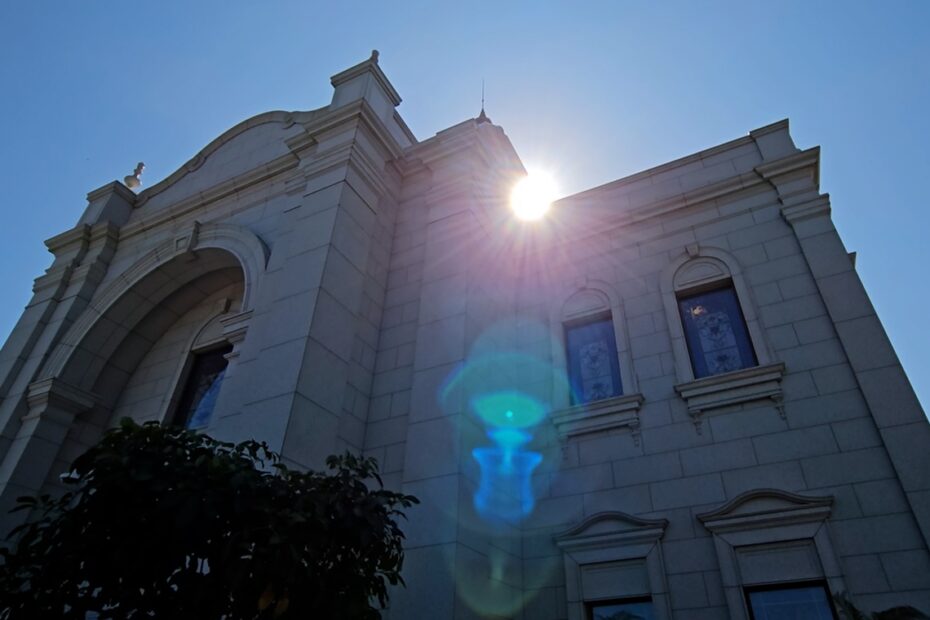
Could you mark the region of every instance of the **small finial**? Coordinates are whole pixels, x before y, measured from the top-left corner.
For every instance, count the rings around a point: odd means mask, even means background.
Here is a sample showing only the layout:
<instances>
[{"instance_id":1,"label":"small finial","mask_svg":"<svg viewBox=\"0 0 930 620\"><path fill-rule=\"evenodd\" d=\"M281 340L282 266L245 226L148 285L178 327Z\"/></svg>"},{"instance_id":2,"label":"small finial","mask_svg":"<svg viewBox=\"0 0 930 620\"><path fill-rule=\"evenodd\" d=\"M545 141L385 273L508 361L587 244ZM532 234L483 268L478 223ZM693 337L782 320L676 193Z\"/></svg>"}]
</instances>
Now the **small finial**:
<instances>
[{"instance_id":1,"label":"small finial","mask_svg":"<svg viewBox=\"0 0 930 620\"><path fill-rule=\"evenodd\" d=\"M373 49L371 53L371 55L370 60L376 64L378 63L379 55L379 54L378 50L374 49Z\"/></svg>"},{"instance_id":2,"label":"small finial","mask_svg":"<svg viewBox=\"0 0 930 620\"><path fill-rule=\"evenodd\" d=\"M143 162L139 162L136 167L132 175L124 176L124 184L131 189L137 189L141 184L140 177L144 170L145 166Z\"/></svg>"}]
</instances>

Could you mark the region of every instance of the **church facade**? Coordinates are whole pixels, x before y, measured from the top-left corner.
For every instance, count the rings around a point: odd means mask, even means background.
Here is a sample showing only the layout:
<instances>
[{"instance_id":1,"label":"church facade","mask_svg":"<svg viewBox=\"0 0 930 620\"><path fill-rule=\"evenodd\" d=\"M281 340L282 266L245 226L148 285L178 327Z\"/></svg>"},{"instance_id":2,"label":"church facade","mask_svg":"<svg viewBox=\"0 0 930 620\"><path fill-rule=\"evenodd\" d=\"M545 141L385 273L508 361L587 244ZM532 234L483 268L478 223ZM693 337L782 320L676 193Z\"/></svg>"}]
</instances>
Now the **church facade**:
<instances>
[{"instance_id":1,"label":"church facade","mask_svg":"<svg viewBox=\"0 0 930 620\"><path fill-rule=\"evenodd\" d=\"M543 221L520 222L508 210L509 190L525 171L504 131L482 115L418 141L395 110L401 100L373 56L333 77L333 102L310 112L271 112L248 119L218 137L171 176L137 194L118 181L94 190L76 226L45 242L55 258L0 354L0 509L4 531L15 523L7 511L19 495L55 491L68 464L122 417L185 425L224 440L262 439L294 467L322 468L327 455L349 450L377 457L387 486L421 498L406 524L405 588L394 591L386 618L518 618L547 620L620 617L620 612L651 619L758 619L791 609L804 618L837 618L831 595L843 592L863 610L911 605L930 612L930 427L830 218L830 198L819 190L819 148L796 148L785 120L679 160L561 199Z\"/></svg>"}]
</instances>

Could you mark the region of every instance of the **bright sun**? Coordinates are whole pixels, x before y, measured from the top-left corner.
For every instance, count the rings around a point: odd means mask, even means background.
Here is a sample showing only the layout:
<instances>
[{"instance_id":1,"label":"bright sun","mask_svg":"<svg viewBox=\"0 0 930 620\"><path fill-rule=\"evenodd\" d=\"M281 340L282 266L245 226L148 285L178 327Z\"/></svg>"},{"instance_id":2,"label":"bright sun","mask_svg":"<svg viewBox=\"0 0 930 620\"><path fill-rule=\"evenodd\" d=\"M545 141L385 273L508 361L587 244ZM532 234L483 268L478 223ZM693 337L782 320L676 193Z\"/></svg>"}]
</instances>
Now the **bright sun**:
<instances>
[{"instance_id":1,"label":"bright sun","mask_svg":"<svg viewBox=\"0 0 930 620\"><path fill-rule=\"evenodd\" d=\"M517 183L511 192L511 206L518 218L526 220L537 220L544 216L556 196L557 190L556 184L550 175L538 172L531 172Z\"/></svg>"}]
</instances>

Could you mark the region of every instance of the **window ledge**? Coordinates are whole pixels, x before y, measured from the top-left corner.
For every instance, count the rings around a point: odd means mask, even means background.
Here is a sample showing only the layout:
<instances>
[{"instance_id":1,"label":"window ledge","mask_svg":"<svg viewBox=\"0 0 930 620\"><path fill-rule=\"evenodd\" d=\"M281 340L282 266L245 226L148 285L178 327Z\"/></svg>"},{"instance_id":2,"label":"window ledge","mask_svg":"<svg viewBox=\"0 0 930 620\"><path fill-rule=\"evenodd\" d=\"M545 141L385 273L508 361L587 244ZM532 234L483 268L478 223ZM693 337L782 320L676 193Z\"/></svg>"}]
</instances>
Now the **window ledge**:
<instances>
[{"instance_id":1,"label":"window ledge","mask_svg":"<svg viewBox=\"0 0 930 620\"><path fill-rule=\"evenodd\" d=\"M579 405L553 413L551 417L561 438L567 438L583 434L603 431L626 427L631 429L635 444L639 446L640 436L640 427L639 410L644 399L643 394L630 394Z\"/></svg>"},{"instance_id":2,"label":"window ledge","mask_svg":"<svg viewBox=\"0 0 930 620\"><path fill-rule=\"evenodd\" d=\"M779 413L784 418L784 411L782 403L783 394L781 383L786 368L783 362L739 370L704 378L674 386L675 390L686 402L689 413L694 420L695 426L700 434L702 417L706 411L755 400L772 399Z\"/></svg>"}]
</instances>

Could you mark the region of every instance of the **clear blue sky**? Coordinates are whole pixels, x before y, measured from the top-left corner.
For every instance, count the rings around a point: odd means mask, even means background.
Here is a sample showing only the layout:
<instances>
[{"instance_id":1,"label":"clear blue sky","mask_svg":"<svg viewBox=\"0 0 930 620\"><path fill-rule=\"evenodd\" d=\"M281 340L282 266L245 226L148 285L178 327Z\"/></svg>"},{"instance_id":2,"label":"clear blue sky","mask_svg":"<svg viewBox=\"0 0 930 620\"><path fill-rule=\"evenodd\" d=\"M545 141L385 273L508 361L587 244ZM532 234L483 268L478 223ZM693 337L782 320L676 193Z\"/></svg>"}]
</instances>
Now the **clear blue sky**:
<instances>
[{"instance_id":1,"label":"clear blue sky","mask_svg":"<svg viewBox=\"0 0 930 620\"><path fill-rule=\"evenodd\" d=\"M0 5L0 171L4 225L0 231L0 338L5 338L30 296L32 282L51 262L41 241L72 226L83 210L86 192L129 173L139 159L148 165L143 179L148 186L168 175L219 134L249 116L272 109L307 110L329 103L329 76L367 57L372 47L381 50L381 65L404 99L399 110L420 139L478 113L482 77L487 83L487 112L507 133L526 163L554 168L566 193L576 192L746 134L749 130L788 116L796 143L803 148L822 144L822 190L831 194L835 222L849 249L858 252L858 269L922 402L930 403L930 345L924 313L930 307L925 236L930 224L930 2L661 2L547 3L540 2L378 3L248 2L54 2L7 0Z\"/></svg>"}]
</instances>

